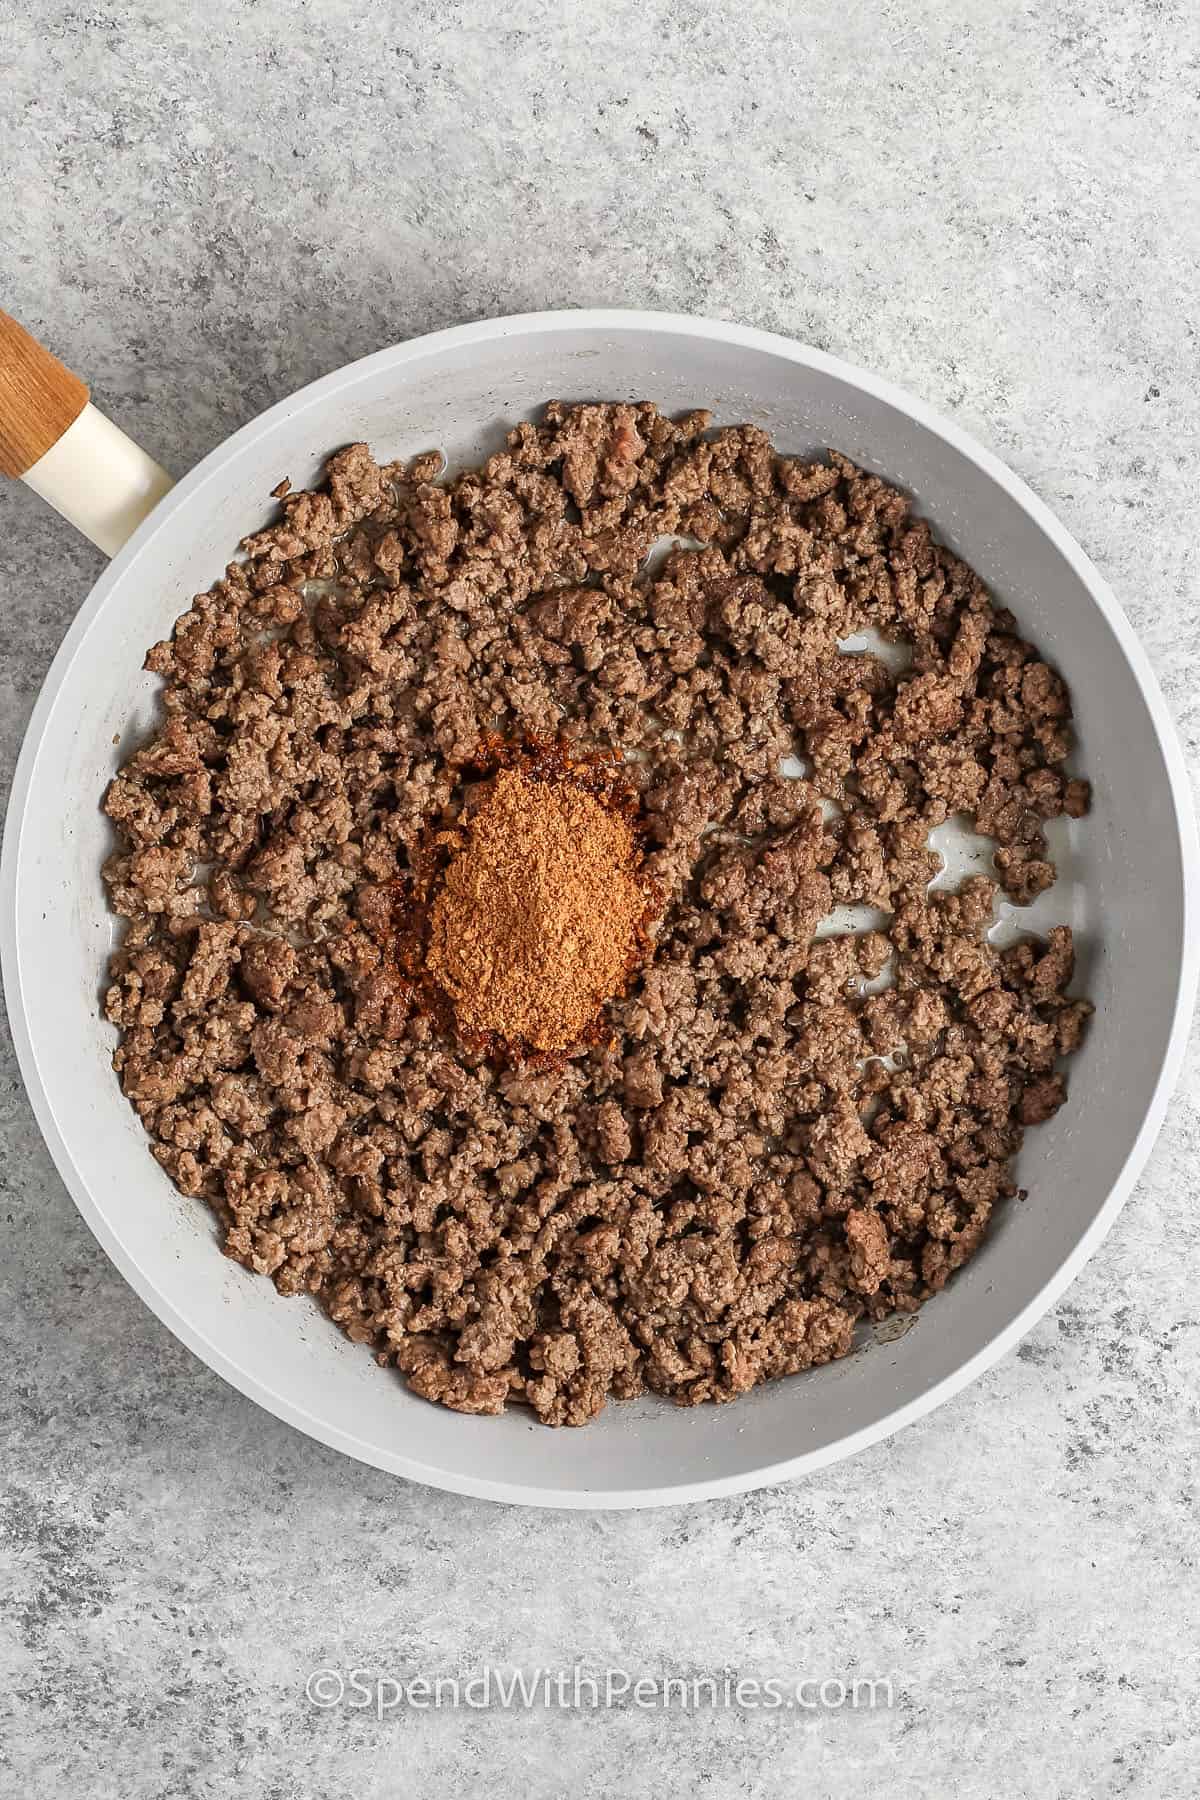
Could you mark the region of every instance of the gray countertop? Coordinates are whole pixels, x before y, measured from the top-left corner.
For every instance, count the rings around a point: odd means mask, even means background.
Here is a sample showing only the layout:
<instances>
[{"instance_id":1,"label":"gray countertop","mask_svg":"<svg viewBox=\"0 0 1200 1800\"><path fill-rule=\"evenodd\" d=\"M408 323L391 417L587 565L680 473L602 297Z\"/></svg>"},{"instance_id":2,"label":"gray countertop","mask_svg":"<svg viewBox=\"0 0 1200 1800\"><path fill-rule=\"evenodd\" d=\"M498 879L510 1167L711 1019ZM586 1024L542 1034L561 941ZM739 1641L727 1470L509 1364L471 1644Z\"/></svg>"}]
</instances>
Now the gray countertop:
<instances>
[{"instance_id":1,"label":"gray countertop","mask_svg":"<svg viewBox=\"0 0 1200 1800\"><path fill-rule=\"evenodd\" d=\"M345 1461L260 1412L193 1359L126 1289L77 1216L40 1142L6 1040L0 1074L2 1433L0 1790L32 1800L481 1793L656 1796L1187 1796L1200 1786L1195 1500L1200 1331L1195 1285L1199 1077L1192 1059L1147 1172L1099 1255L1018 1352L932 1418L821 1477L735 1500L637 1515L535 1515L429 1492ZM707 313L773 327L887 374L959 419L1029 479L1113 581L1156 665L1193 760L1200 738L1196 284L1200 253L1200 17L1184 0L868 5L531 4L504 16L481 0L388 8L351 0L68 5L0 3L4 130L1 300L90 379L97 402L175 472L300 383L386 343L466 318L544 307L632 304ZM323 1710L304 1699L305 1678L322 1664L400 1678L510 1663L566 1668L578 1659L635 1672L891 1678L892 1707L662 1712ZM101 558L23 488L0 493L1 721L5 780L42 675Z\"/></svg>"}]
</instances>

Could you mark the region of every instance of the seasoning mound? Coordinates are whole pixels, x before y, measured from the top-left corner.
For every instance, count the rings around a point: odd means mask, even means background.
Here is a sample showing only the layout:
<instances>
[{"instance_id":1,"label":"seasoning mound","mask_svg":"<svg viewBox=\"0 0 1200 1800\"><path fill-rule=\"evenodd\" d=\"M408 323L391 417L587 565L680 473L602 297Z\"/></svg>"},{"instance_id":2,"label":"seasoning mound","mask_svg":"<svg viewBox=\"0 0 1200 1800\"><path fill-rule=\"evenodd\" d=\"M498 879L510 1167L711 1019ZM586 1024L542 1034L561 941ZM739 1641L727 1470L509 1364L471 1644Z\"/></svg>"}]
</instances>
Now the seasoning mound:
<instances>
[{"instance_id":1,"label":"seasoning mound","mask_svg":"<svg viewBox=\"0 0 1200 1800\"><path fill-rule=\"evenodd\" d=\"M624 988L637 953L648 898L638 874L639 858L632 823L569 778L547 781L519 768L500 769L460 827L440 840L453 851L432 906L425 969L450 999L462 1032L550 1054L578 1047L594 1030L601 1006Z\"/></svg>"}]
</instances>

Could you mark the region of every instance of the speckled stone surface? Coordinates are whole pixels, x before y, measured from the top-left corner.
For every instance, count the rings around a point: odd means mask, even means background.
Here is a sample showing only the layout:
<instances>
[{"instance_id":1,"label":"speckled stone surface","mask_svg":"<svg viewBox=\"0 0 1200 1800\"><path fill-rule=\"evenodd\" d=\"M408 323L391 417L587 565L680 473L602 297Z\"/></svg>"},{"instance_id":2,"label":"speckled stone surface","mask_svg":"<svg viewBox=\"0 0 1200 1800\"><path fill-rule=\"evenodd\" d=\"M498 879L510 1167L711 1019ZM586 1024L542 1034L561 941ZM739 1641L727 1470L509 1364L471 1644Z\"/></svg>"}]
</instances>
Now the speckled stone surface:
<instances>
[{"instance_id":1,"label":"speckled stone surface","mask_svg":"<svg viewBox=\"0 0 1200 1800\"><path fill-rule=\"evenodd\" d=\"M6 1044L0 1071L0 1433L0 1791L26 1800L511 1794L624 1796L1191 1797L1200 1786L1195 1483L1200 1332L1196 1295L1200 1077L1191 1063L1148 1171L1101 1253L1019 1352L930 1420L819 1479L727 1502L639 1515L531 1515L425 1491L344 1461L259 1412L183 1351L122 1283L78 1218L41 1145ZM880 370L951 413L1010 461L1056 509L1115 584L1155 662L1193 757L1200 748L1196 278L1200 255L1200 18L1186 0L1101 0L712 7L686 0L370 5L354 0L61 5L0 0L5 127L0 149L3 302L90 378L98 402L176 472L297 384L391 341L462 319L552 305L645 304L759 322ZM890 1710L486 1713L320 1711L304 1701L305 1676L323 1664L395 1676L575 1661L645 1672L891 1676ZM101 560L23 488L0 493L1 718L5 781L44 668Z\"/></svg>"}]
</instances>

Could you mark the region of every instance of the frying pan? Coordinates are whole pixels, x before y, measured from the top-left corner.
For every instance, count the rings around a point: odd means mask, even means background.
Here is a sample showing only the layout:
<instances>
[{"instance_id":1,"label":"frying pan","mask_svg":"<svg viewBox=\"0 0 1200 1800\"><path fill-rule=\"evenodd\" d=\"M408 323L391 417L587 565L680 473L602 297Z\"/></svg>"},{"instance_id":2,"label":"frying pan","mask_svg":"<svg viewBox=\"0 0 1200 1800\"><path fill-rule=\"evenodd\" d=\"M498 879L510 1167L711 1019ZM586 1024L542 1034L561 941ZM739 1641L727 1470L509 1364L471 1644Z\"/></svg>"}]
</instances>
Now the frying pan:
<instances>
[{"instance_id":1,"label":"frying pan","mask_svg":"<svg viewBox=\"0 0 1200 1800\"><path fill-rule=\"evenodd\" d=\"M149 1307L207 1364L273 1414L360 1460L445 1489L534 1505L639 1507L727 1494L816 1469L882 1438L947 1399L1014 1345L1065 1288L1113 1222L1146 1160L1179 1066L1197 978L1197 840L1182 758L1152 670L1109 589L1070 535L1020 480L963 432L887 382L783 338L738 326L646 311L543 313L467 325L386 349L310 385L237 432L176 485L89 404L85 387L0 315L0 467L24 478L113 555L57 654L31 718L11 793L0 881L0 945L10 1021L31 1103L63 1180L100 1243ZM238 539L265 523L275 483L311 484L332 448L362 438L385 460L440 446L455 465L497 449L504 427L550 399L654 399L668 412L709 405L720 423L756 421L790 454L835 447L907 491L944 540L977 570L1074 690L1081 767L1094 782L1094 812L1055 841L1061 880L1038 905L1074 926L1096 1019L1072 1067L1069 1103L1027 1139L1016 1173L1030 1198L1003 1208L981 1253L903 1330L867 1330L848 1359L756 1390L729 1407L679 1410L656 1398L614 1405L583 1431L548 1431L517 1409L498 1419L463 1417L422 1402L337 1333L307 1300L289 1300L218 1253L207 1207L179 1195L157 1166L109 1065L114 1040L97 1003L114 930L98 873L111 841L98 802L113 772L154 718L158 681L142 672L144 651L221 571Z\"/></svg>"}]
</instances>

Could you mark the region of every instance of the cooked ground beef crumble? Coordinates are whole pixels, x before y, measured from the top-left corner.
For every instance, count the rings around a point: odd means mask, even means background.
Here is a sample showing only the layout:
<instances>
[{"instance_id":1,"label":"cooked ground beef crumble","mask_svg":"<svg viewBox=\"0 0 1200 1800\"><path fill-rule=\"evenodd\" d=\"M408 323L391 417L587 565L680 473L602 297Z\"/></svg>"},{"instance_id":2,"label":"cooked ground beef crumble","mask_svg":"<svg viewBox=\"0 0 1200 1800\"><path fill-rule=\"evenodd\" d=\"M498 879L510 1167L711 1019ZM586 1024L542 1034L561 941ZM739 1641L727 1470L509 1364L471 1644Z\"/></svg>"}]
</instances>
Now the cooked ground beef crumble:
<instances>
[{"instance_id":1,"label":"cooked ground beef crumble","mask_svg":"<svg viewBox=\"0 0 1200 1800\"><path fill-rule=\"evenodd\" d=\"M112 963L106 1013L122 1033L114 1064L162 1165L182 1190L212 1203L228 1253L290 1294L313 1293L334 1321L432 1401L484 1414L521 1400L548 1424L582 1424L615 1397L653 1390L684 1404L729 1400L755 1384L845 1355L857 1320L914 1309L973 1254L1005 1197L1023 1128L1051 1117L1066 1094L1057 1059L1077 1046L1090 1007L1067 995L1074 957L1068 928L1000 951L987 940L996 887L981 876L940 892L929 830L957 812L995 841L994 865L1010 899L1026 903L1054 881L1042 823L1087 810L1087 785L1063 773L1071 742L1068 690L898 492L836 454L814 463L782 457L754 426L712 432L705 412L671 422L651 405L550 406L483 466L442 484L436 455L378 468L363 444L337 452L316 492L278 491L282 512L146 658L165 683L162 725L113 780L104 802L121 844L104 869L114 908L130 921ZM459 816L476 747L488 733L543 735L623 750L639 788L650 872L666 899L652 958L609 1012L611 1041L553 1066L506 1065L462 1048L416 1007L369 927L382 891L406 872L427 823ZM832 908L856 902L883 909L887 930L813 936ZM838 644L868 626L912 647L906 671ZM650 561L664 534L693 541Z\"/></svg>"}]
</instances>

